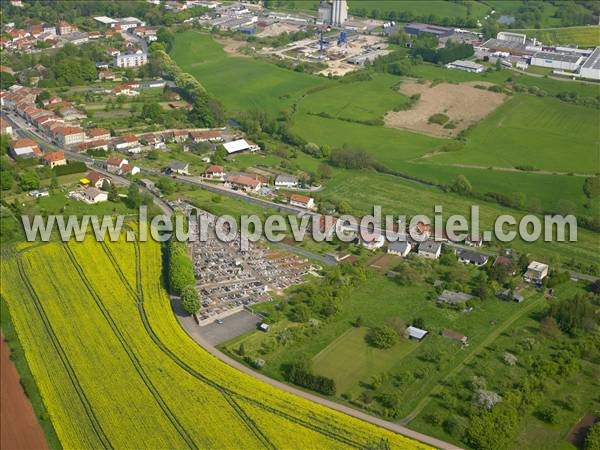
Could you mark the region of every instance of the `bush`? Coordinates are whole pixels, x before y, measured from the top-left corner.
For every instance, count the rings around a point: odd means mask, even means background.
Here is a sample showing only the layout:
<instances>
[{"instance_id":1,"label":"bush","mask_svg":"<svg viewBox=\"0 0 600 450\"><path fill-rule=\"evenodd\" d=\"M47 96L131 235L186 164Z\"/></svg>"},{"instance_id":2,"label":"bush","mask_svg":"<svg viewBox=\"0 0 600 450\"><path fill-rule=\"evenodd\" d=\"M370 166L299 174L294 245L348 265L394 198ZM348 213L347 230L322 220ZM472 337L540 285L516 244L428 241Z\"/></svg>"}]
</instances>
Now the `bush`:
<instances>
[{"instance_id":1,"label":"bush","mask_svg":"<svg viewBox=\"0 0 600 450\"><path fill-rule=\"evenodd\" d=\"M429 117L428 122L428 123L433 124L433 123L437 124L442 125L449 121L449 117L446 115L442 113L436 113Z\"/></svg>"},{"instance_id":2,"label":"bush","mask_svg":"<svg viewBox=\"0 0 600 450\"><path fill-rule=\"evenodd\" d=\"M310 364L306 361L302 359L292 363L288 371L287 376L289 381L296 385L310 389L325 395L334 395L336 391L335 383L333 379L332 379L311 373Z\"/></svg>"},{"instance_id":3,"label":"bush","mask_svg":"<svg viewBox=\"0 0 600 450\"><path fill-rule=\"evenodd\" d=\"M392 347L396 342L398 338L396 331L392 328L388 326L379 327L371 328L368 333L366 338L368 343L373 346L382 349L387 349Z\"/></svg>"},{"instance_id":4,"label":"bush","mask_svg":"<svg viewBox=\"0 0 600 450\"><path fill-rule=\"evenodd\" d=\"M87 172L87 167L84 162L78 161L69 162L67 165L57 166L52 169L57 176L67 175L71 174Z\"/></svg>"},{"instance_id":5,"label":"bush","mask_svg":"<svg viewBox=\"0 0 600 450\"><path fill-rule=\"evenodd\" d=\"M169 248L169 264L168 268L169 274L169 286L173 293L180 295L183 293L184 288L191 285L195 285L195 279L192 261L186 252L185 244L171 242Z\"/></svg>"},{"instance_id":6,"label":"bush","mask_svg":"<svg viewBox=\"0 0 600 450\"><path fill-rule=\"evenodd\" d=\"M187 313L191 315L197 313L200 308L200 298L197 290L194 285L188 285L183 288L181 294L181 304L183 308Z\"/></svg>"}]
</instances>

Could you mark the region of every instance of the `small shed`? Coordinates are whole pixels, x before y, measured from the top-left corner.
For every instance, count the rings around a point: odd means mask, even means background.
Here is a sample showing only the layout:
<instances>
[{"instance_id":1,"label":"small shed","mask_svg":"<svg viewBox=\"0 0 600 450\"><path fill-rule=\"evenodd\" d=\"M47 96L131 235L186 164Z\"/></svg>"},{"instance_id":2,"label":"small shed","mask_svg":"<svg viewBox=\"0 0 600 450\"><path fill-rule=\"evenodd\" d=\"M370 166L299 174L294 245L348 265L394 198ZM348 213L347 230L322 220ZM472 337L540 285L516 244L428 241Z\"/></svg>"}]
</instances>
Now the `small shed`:
<instances>
[{"instance_id":1,"label":"small shed","mask_svg":"<svg viewBox=\"0 0 600 450\"><path fill-rule=\"evenodd\" d=\"M428 331L416 327L410 326L406 328L406 336L410 339L416 340L419 341L423 340L428 333Z\"/></svg>"}]
</instances>

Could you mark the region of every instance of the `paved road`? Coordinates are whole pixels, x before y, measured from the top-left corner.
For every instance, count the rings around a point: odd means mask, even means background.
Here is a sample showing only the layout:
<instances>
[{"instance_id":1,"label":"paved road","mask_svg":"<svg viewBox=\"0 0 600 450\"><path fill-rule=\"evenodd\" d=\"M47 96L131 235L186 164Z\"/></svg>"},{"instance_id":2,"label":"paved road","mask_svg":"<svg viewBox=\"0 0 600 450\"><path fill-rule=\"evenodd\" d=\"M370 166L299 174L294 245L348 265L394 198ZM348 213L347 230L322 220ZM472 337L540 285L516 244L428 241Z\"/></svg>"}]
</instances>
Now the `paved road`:
<instances>
[{"instance_id":1,"label":"paved road","mask_svg":"<svg viewBox=\"0 0 600 450\"><path fill-rule=\"evenodd\" d=\"M179 306L174 304L173 309L181 326L192 339L207 351L226 364L255 378L287 392L322 405L329 408L413 439L443 450L458 450L461 448L454 445L438 439L423 434L407 428L401 425L384 420L370 415L363 412L304 391L273 379L253 370L221 352L209 343L202 335L197 324L192 317L183 315Z\"/></svg>"}]
</instances>

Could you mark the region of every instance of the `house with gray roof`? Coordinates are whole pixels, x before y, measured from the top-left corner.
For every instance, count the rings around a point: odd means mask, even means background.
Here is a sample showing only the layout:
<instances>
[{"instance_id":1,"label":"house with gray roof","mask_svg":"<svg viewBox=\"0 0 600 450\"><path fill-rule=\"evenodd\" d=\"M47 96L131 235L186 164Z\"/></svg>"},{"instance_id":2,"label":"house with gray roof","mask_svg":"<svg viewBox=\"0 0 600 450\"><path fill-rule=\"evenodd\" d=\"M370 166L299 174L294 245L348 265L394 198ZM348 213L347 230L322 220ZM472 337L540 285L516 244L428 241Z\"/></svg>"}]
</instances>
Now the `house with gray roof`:
<instances>
[{"instance_id":1,"label":"house with gray roof","mask_svg":"<svg viewBox=\"0 0 600 450\"><path fill-rule=\"evenodd\" d=\"M276 177L275 183L275 187L292 188L297 187L298 185L298 177L293 175L285 174L281 174Z\"/></svg>"},{"instance_id":2,"label":"house with gray roof","mask_svg":"<svg viewBox=\"0 0 600 450\"><path fill-rule=\"evenodd\" d=\"M447 290L444 290L437 298L437 303L440 303L452 305L461 305L465 303L470 299L474 297L465 293Z\"/></svg>"},{"instance_id":3,"label":"house with gray roof","mask_svg":"<svg viewBox=\"0 0 600 450\"><path fill-rule=\"evenodd\" d=\"M488 262L489 258L487 255L469 250L463 249L457 249L456 253L458 260L463 263L470 264L480 267L484 265Z\"/></svg>"},{"instance_id":4,"label":"house with gray roof","mask_svg":"<svg viewBox=\"0 0 600 450\"><path fill-rule=\"evenodd\" d=\"M419 256L431 259L435 259L439 258L441 253L442 243L438 242L434 240L430 239L419 244L417 253Z\"/></svg>"},{"instance_id":5,"label":"house with gray roof","mask_svg":"<svg viewBox=\"0 0 600 450\"><path fill-rule=\"evenodd\" d=\"M412 247L410 243L405 241L394 241L389 244L388 247L387 253L404 257L408 255L411 251Z\"/></svg>"},{"instance_id":6,"label":"house with gray roof","mask_svg":"<svg viewBox=\"0 0 600 450\"><path fill-rule=\"evenodd\" d=\"M173 160L169 163L168 168L168 172L170 173L184 175L189 175L189 164L187 163Z\"/></svg>"}]
</instances>

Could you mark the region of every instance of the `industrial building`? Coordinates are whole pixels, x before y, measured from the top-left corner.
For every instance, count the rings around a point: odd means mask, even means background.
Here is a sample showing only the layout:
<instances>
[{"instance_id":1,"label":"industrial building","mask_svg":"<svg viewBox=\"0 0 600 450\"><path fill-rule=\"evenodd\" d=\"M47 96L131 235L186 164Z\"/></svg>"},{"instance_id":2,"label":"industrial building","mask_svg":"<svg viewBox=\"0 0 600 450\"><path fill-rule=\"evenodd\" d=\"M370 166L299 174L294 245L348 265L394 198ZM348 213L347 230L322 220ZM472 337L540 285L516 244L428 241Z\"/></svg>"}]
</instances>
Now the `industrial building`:
<instances>
[{"instance_id":1,"label":"industrial building","mask_svg":"<svg viewBox=\"0 0 600 450\"><path fill-rule=\"evenodd\" d=\"M596 80L600 80L600 47L596 47L592 53L582 65L580 71L580 76L583 78L593 79Z\"/></svg>"},{"instance_id":2,"label":"industrial building","mask_svg":"<svg viewBox=\"0 0 600 450\"><path fill-rule=\"evenodd\" d=\"M457 60L447 64L445 67L474 73L481 73L485 71L485 66L475 63L471 61L463 60Z\"/></svg>"},{"instance_id":3,"label":"industrial building","mask_svg":"<svg viewBox=\"0 0 600 450\"><path fill-rule=\"evenodd\" d=\"M430 34L435 36L439 38L450 37L455 31L451 28L445 27L428 24L418 23L409 23L404 28L405 32L412 35Z\"/></svg>"},{"instance_id":4,"label":"industrial building","mask_svg":"<svg viewBox=\"0 0 600 450\"><path fill-rule=\"evenodd\" d=\"M527 37L525 34L502 31L497 34L497 39L499 40L519 43L520 44L525 45L527 41Z\"/></svg>"},{"instance_id":5,"label":"industrial building","mask_svg":"<svg viewBox=\"0 0 600 450\"><path fill-rule=\"evenodd\" d=\"M321 0L318 11L318 18L317 23L320 24L336 26L342 26L348 17L348 9L346 0Z\"/></svg>"},{"instance_id":6,"label":"industrial building","mask_svg":"<svg viewBox=\"0 0 600 450\"><path fill-rule=\"evenodd\" d=\"M584 59L584 57L580 55L567 54L547 52L537 52L532 56L530 65L544 67L561 70L576 71L579 67Z\"/></svg>"}]
</instances>

